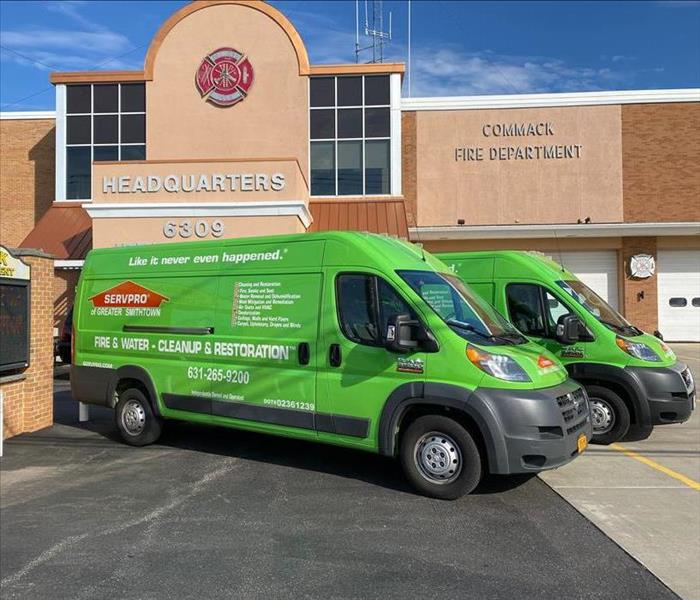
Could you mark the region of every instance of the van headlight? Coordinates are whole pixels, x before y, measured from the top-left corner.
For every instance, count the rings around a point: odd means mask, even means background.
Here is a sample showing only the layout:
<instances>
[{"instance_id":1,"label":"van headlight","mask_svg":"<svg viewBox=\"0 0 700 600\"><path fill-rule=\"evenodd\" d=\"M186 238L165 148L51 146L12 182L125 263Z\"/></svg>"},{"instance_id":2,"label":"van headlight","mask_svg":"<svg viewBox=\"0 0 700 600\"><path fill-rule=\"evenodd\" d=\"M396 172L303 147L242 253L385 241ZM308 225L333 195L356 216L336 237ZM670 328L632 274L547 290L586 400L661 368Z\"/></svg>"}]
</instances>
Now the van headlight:
<instances>
[{"instance_id":1,"label":"van headlight","mask_svg":"<svg viewBox=\"0 0 700 600\"><path fill-rule=\"evenodd\" d=\"M471 363L481 370L496 378L508 381L521 382L530 382L531 379L521 366L513 359L507 355L495 354L468 345L466 349L466 354Z\"/></svg>"},{"instance_id":2,"label":"van headlight","mask_svg":"<svg viewBox=\"0 0 700 600\"><path fill-rule=\"evenodd\" d=\"M616 343L618 347L630 355L641 360L653 362L660 362L661 359L656 352L646 344L639 342L633 342L620 337L616 337Z\"/></svg>"}]
</instances>

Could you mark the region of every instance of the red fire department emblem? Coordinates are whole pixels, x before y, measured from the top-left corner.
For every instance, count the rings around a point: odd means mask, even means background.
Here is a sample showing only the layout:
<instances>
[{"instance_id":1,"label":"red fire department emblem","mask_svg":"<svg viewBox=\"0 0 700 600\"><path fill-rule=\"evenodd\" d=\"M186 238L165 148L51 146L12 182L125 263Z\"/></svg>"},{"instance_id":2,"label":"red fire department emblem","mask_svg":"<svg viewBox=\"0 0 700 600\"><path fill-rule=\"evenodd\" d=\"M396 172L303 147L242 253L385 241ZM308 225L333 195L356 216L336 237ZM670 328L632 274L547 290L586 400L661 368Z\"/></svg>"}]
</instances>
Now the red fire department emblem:
<instances>
[{"instance_id":1,"label":"red fire department emblem","mask_svg":"<svg viewBox=\"0 0 700 600\"><path fill-rule=\"evenodd\" d=\"M216 50L205 57L199 67L196 74L196 85L202 97L213 104L226 107L231 106L241 101L246 97L253 82L254 74L252 66L247 57L234 49L224 47Z\"/></svg>"}]
</instances>

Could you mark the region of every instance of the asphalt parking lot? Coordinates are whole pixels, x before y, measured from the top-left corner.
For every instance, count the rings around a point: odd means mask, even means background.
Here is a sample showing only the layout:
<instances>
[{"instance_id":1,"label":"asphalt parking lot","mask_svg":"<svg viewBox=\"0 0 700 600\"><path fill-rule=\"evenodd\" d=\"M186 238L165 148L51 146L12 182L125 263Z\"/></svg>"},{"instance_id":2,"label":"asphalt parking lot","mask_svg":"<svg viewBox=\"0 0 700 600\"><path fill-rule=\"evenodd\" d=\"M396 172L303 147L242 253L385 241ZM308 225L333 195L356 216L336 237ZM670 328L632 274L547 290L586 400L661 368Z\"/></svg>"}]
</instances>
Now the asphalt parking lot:
<instances>
[{"instance_id":1,"label":"asphalt parking lot","mask_svg":"<svg viewBox=\"0 0 700 600\"><path fill-rule=\"evenodd\" d=\"M357 598L477 597L482 598L677 598L676 594L614 540L616 534L573 506L539 478L490 478L474 494L452 503L415 496L393 461L349 450L229 430L171 422L157 445L132 449L119 441L108 410L92 409L90 423L77 424L77 407L64 380L57 382L55 427L7 441L0 467L0 583L3 598L276 598L280 597ZM565 473L583 459L557 472Z\"/></svg>"},{"instance_id":2,"label":"asphalt parking lot","mask_svg":"<svg viewBox=\"0 0 700 600\"><path fill-rule=\"evenodd\" d=\"M240 432L172 423L159 444L136 450L118 442L107 411L94 410L92 422L80 427L65 383L58 383L57 400L59 425L8 441L2 464L2 590L4 598L191 598L231 597L240 598L309 597L316 598L402 598L427 596L500 598L519 597L654 598L675 597L665 586L537 478L488 480L475 495L451 503L414 496L392 461L356 452Z\"/></svg>"}]
</instances>

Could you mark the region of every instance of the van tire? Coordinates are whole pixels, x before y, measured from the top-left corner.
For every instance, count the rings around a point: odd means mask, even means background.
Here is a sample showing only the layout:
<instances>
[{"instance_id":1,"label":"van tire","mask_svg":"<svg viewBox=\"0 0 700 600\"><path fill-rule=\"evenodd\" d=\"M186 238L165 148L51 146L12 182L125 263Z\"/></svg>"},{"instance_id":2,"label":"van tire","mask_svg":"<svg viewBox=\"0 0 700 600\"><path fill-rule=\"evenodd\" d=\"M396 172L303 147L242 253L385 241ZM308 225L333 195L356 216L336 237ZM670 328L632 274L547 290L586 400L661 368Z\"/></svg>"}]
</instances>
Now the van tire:
<instances>
[{"instance_id":1,"label":"van tire","mask_svg":"<svg viewBox=\"0 0 700 600\"><path fill-rule=\"evenodd\" d=\"M596 385L587 385L586 390L589 397L589 403L591 410L591 416L593 424L593 436L591 442L595 444L606 445L619 441L627 434L631 421L629 409L622 398L617 394L608 388ZM607 418L613 422L601 431L600 426L604 426ZM596 424L599 424L598 433L596 431Z\"/></svg>"},{"instance_id":2,"label":"van tire","mask_svg":"<svg viewBox=\"0 0 700 600\"><path fill-rule=\"evenodd\" d=\"M135 446L144 446L155 442L161 435L163 422L161 418L154 414L149 400L142 390L132 387L122 391L119 395L115 410L115 423L123 439L127 444Z\"/></svg>"},{"instance_id":3,"label":"van tire","mask_svg":"<svg viewBox=\"0 0 700 600\"><path fill-rule=\"evenodd\" d=\"M477 487L482 475L482 458L476 443L470 433L461 425L453 419L439 415L426 415L418 418L410 424L401 437L399 452L401 465L406 476L416 490L426 496L440 499L453 500L470 493ZM449 467L454 462L459 469L456 474L450 472ZM436 460L432 463L428 458L434 455Z\"/></svg>"}]
</instances>

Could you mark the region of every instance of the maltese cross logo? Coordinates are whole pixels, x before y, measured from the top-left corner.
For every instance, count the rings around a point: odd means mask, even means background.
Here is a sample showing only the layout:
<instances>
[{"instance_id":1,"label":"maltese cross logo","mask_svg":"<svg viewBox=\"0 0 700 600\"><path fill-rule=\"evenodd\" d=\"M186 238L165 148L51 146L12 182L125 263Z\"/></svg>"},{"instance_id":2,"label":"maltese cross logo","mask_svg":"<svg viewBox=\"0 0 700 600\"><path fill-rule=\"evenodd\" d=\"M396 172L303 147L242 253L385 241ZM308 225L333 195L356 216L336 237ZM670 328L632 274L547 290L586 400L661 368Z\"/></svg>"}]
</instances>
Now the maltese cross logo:
<instances>
[{"instance_id":1,"label":"maltese cross logo","mask_svg":"<svg viewBox=\"0 0 700 600\"><path fill-rule=\"evenodd\" d=\"M232 48L219 48L208 55L203 59L197 71L195 80L197 88L203 99L216 105L225 107L233 105L245 99L252 84L254 75L252 66L247 57Z\"/></svg>"}]
</instances>

